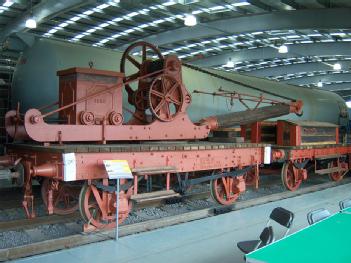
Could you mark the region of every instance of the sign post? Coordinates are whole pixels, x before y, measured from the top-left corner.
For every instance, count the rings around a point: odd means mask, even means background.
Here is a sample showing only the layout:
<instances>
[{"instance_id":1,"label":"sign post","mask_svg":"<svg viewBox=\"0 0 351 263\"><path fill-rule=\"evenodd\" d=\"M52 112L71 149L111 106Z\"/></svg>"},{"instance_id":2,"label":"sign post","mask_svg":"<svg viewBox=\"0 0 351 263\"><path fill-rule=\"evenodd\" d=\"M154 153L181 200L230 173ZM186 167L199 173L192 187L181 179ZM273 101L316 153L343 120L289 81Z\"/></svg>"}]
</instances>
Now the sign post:
<instances>
[{"instance_id":1,"label":"sign post","mask_svg":"<svg viewBox=\"0 0 351 263\"><path fill-rule=\"evenodd\" d=\"M116 184L117 184L116 191L116 229L115 240L118 240L119 236L118 237L119 229L119 196L120 188L119 190L120 186L120 180L118 177Z\"/></svg>"},{"instance_id":2,"label":"sign post","mask_svg":"<svg viewBox=\"0 0 351 263\"><path fill-rule=\"evenodd\" d=\"M133 176L127 161L125 160L104 160L103 162L108 175L109 179L116 180L116 232L115 239L118 240L118 234L119 226L118 222L119 212L119 201L120 183L120 179L133 179Z\"/></svg>"}]
</instances>

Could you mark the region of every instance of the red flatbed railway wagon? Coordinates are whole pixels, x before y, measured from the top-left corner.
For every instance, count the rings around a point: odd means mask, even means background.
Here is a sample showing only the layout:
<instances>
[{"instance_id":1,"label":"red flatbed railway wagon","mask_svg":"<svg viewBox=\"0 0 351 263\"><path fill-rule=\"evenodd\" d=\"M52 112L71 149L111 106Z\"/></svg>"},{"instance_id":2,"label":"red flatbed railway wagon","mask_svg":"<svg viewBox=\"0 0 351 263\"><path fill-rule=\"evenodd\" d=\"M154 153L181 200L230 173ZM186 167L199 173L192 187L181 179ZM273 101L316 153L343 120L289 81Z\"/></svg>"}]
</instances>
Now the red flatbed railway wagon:
<instances>
[{"instance_id":1,"label":"red flatbed railway wagon","mask_svg":"<svg viewBox=\"0 0 351 263\"><path fill-rule=\"evenodd\" d=\"M340 181L349 170L350 165L351 145L349 144L321 144L323 145L293 146L273 146L272 149L273 161L283 162L283 166L281 172L281 176L283 184L288 190L294 191L298 189L302 182L308 178L308 173L312 172L316 174L328 174L331 180L336 181Z\"/></svg>"},{"instance_id":2,"label":"red flatbed railway wagon","mask_svg":"<svg viewBox=\"0 0 351 263\"><path fill-rule=\"evenodd\" d=\"M131 196L138 195L138 177L161 175L165 177L165 189L169 190L176 185L171 185L171 179L178 179L178 183L184 190L192 184L210 181L211 189L211 194L218 203L225 205L232 204L245 189L245 183L243 176L248 170L253 168L257 174L259 164L270 161L270 155L265 154L265 145L259 144L235 143L218 143L204 142L180 143L161 143L129 144L110 144L106 145L86 144L73 144L45 146L31 143L27 144L7 144L7 152L14 160L20 158L25 172L25 194L23 204L29 217L34 217L32 186L32 179L38 177L46 178L42 184L43 190L43 199L46 203L49 214L56 213L61 214L70 213L79 207L83 220L98 228L115 227L115 210L116 197L113 182L109 181L102 160L127 160L134 176L133 182L123 181L121 183L119 219L121 223L128 215L132 207ZM208 171L208 176L196 176L190 179L188 173ZM80 189L80 195L76 192Z\"/></svg>"},{"instance_id":3,"label":"red flatbed railway wagon","mask_svg":"<svg viewBox=\"0 0 351 263\"><path fill-rule=\"evenodd\" d=\"M272 148L272 162L284 162L281 171L282 184L289 190L293 191L298 189L304 179L306 180L310 171L316 174L328 174L331 180L336 181L340 181L349 170L350 164L351 145L347 144L339 144L339 129L337 125L325 122L280 120L276 122L256 122L247 126L242 129L243 136L247 136L252 143L269 142L276 141ZM247 184L258 183L258 178L249 173L250 176L246 176ZM250 130L249 135L245 132L248 128Z\"/></svg>"}]
</instances>

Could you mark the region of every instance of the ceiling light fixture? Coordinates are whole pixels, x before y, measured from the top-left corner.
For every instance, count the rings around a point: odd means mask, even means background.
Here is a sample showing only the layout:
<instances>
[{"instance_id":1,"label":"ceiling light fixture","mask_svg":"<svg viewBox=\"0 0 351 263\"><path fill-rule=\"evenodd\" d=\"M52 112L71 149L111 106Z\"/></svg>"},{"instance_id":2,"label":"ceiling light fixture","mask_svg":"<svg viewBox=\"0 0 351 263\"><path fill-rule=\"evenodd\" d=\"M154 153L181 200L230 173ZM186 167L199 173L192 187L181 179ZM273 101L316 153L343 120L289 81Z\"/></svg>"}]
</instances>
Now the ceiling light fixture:
<instances>
[{"instance_id":1,"label":"ceiling light fixture","mask_svg":"<svg viewBox=\"0 0 351 263\"><path fill-rule=\"evenodd\" d=\"M190 14L186 14L184 20L184 25L187 26L195 26L197 24L197 20L196 16L192 15L194 14L188 13Z\"/></svg>"},{"instance_id":2,"label":"ceiling light fixture","mask_svg":"<svg viewBox=\"0 0 351 263\"><path fill-rule=\"evenodd\" d=\"M25 23L25 26L30 29L33 29L37 27L37 24L34 18L32 17L31 17L27 19Z\"/></svg>"},{"instance_id":3,"label":"ceiling light fixture","mask_svg":"<svg viewBox=\"0 0 351 263\"><path fill-rule=\"evenodd\" d=\"M37 26L36 20L34 19L33 14L33 10L32 1L30 1L30 17L26 20L25 25L27 28L32 29L36 28Z\"/></svg>"},{"instance_id":4,"label":"ceiling light fixture","mask_svg":"<svg viewBox=\"0 0 351 263\"><path fill-rule=\"evenodd\" d=\"M288 53L288 47L285 45L281 45L278 50L279 53L283 54Z\"/></svg>"},{"instance_id":5,"label":"ceiling light fixture","mask_svg":"<svg viewBox=\"0 0 351 263\"><path fill-rule=\"evenodd\" d=\"M15 3L11 0L6 0L4 4L2 5L5 7L9 7L13 5Z\"/></svg>"},{"instance_id":6,"label":"ceiling light fixture","mask_svg":"<svg viewBox=\"0 0 351 263\"><path fill-rule=\"evenodd\" d=\"M26 22L26 27L32 29L37 27L37 21L34 21L36 20L32 17L31 17L27 19Z\"/></svg>"},{"instance_id":7,"label":"ceiling light fixture","mask_svg":"<svg viewBox=\"0 0 351 263\"><path fill-rule=\"evenodd\" d=\"M168 1L162 4L162 5L167 6L175 5L177 2L175 0L172 0Z\"/></svg>"},{"instance_id":8,"label":"ceiling light fixture","mask_svg":"<svg viewBox=\"0 0 351 263\"><path fill-rule=\"evenodd\" d=\"M341 70L341 64L340 63L336 63L333 65L333 69L336 70Z\"/></svg>"},{"instance_id":9,"label":"ceiling light fixture","mask_svg":"<svg viewBox=\"0 0 351 263\"><path fill-rule=\"evenodd\" d=\"M224 67L229 68L234 68L235 66L235 65L231 58L229 58L227 62L224 66Z\"/></svg>"},{"instance_id":10,"label":"ceiling light fixture","mask_svg":"<svg viewBox=\"0 0 351 263\"><path fill-rule=\"evenodd\" d=\"M237 7L250 5L250 3L246 1L242 1L237 3L232 4L232 5Z\"/></svg>"},{"instance_id":11,"label":"ceiling light fixture","mask_svg":"<svg viewBox=\"0 0 351 263\"><path fill-rule=\"evenodd\" d=\"M317 87L322 88L323 86L323 82L320 80L319 82L318 80Z\"/></svg>"}]
</instances>

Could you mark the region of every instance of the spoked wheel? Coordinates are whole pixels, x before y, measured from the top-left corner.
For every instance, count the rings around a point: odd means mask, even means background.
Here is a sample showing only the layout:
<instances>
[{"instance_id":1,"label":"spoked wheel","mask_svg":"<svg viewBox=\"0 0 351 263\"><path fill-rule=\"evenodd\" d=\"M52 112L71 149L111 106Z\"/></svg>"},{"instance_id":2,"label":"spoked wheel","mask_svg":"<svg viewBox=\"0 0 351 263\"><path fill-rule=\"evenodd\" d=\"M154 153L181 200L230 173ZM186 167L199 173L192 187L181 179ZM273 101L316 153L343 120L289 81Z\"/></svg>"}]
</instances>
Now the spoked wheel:
<instances>
[{"instance_id":1,"label":"spoked wheel","mask_svg":"<svg viewBox=\"0 0 351 263\"><path fill-rule=\"evenodd\" d=\"M154 116L158 119L162 121L172 121L181 110L184 101L182 89L181 84L173 77L169 75L161 75L153 81L150 88L149 95L149 103L150 109Z\"/></svg>"},{"instance_id":2,"label":"spoked wheel","mask_svg":"<svg viewBox=\"0 0 351 263\"><path fill-rule=\"evenodd\" d=\"M15 140L20 140L26 138L26 134L25 130L23 126L23 119L19 111L19 103L16 110L14 110L8 111L5 115L5 120L6 132Z\"/></svg>"},{"instance_id":3,"label":"spoked wheel","mask_svg":"<svg viewBox=\"0 0 351 263\"><path fill-rule=\"evenodd\" d=\"M144 90L140 89L140 90L135 91L133 97L134 105L138 110L145 111L147 108L148 110L147 94L148 92ZM146 92L146 96L145 94Z\"/></svg>"},{"instance_id":4,"label":"spoked wheel","mask_svg":"<svg viewBox=\"0 0 351 263\"><path fill-rule=\"evenodd\" d=\"M216 179L211 181L210 184L211 194L213 199L220 204L225 205L230 205L234 203L237 199L239 197L240 191L238 187L236 186L239 184L239 180L237 178L229 177L221 177L223 178Z\"/></svg>"},{"instance_id":5,"label":"spoked wheel","mask_svg":"<svg viewBox=\"0 0 351 263\"><path fill-rule=\"evenodd\" d=\"M141 72L143 71L142 66L146 61L152 61L152 56L156 55L157 59L163 59L163 56L158 48L153 45L146 42L141 41L133 44L128 47L123 54L121 60L120 67L120 71L125 74L124 82L129 82L137 79L137 78L142 76L142 73L146 75L146 72ZM125 85L128 95L128 102L134 105L135 97L141 97L139 96L135 96L133 90L129 84ZM127 71L127 61L134 68L133 73L127 74L126 69ZM132 54L137 51L141 51L141 58L139 60L132 56Z\"/></svg>"},{"instance_id":6,"label":"spoked wheel","mask_svg":"<svg viewBox=\"0 0 351 263\"><path fill-rule=\"evenodd\" d=\"M244 175L245 183L246 185L250 186L254 186L256 184L257 178L256 173L255 175L255 170L253 169L249 171Z\"/></svg>"},{"instance_id":7,"label":"spoked wheel","mask_svg":"<svg viewBox=\"0 0 351 263\"><path fill-rule=\"evenodd\" d=\"M116 194L103 191L99 189L94 185L90 185L87 183L85 183L81 191L79 199L79 207L80 213L85 222L97 228L112 228L116 227ZM132 194L132 188L130 188L125 192L121 190L119 197L119 214L118 219L119 224L123 222L127 217L132 208L132 202L130 201L130 197Z\"/></svg>"},{"instance_id":8,"label":"spoked wheel","mask_svg":"<svg viewBox=\"0 0 351 263\"><path fill-rule=\"evenodd\" d=\"M333 172L329 174L329 178L333 181L337 181L335 182L341 181L346 173L347 173L348 167L347 163L344 161L338 160L334 160L328 163L328 168L333 168L338 167L346 169L346 170L339 171ZM339 166L338 164L339 162Z\"/></svg>"},{"instance_id":9,"label":"spoked wheel","mask_svg":"<svg viewBox=\"0 0 351 263\"><path fill-rule=\"evenodd\" d=\"M298 189L301 184L302 180L302 178L299 178L298 173L294 173L294 169L293 164L292 162L285 162L282 168L281 175L282 182L285 188L291 191L294 191Z\"/></svg>"},{"instance_id":10,"label":"spoked wheel","mask_svg":"<svg viewBox=\"0 0 351 263\"><path fill-rule=\"evenodd\" d=\"M53 210L54 214L63 215L70 214L78 210L78 205L80 186L78 185L73 185L67 182L57 181L53 183L51 179L45 178L41 184L41 194L44 205L47 206L48 202L48 192L51 186L53 190Z\"/></svg>"}]
</instances>

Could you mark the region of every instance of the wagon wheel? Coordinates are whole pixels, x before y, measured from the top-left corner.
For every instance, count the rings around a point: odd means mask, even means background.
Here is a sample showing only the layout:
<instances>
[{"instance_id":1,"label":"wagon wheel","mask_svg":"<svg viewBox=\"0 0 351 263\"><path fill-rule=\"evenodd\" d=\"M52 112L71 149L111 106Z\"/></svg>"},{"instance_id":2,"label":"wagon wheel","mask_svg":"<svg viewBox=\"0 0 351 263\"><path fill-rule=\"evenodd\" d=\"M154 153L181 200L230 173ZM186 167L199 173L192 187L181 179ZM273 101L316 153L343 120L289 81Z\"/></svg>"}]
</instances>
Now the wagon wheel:
<instances>
[{"instance_id":1,"label":"wagon wheel","mask_svg":"<svg viewBox=\"0 0 351 263\"><path fill-rule=\"evenodd\" d=\"M14 139L12 140L16 140L17 134L19 130L19 127L23 124L23 120L19 111L19 107L16 108L18 109L9 111L5 114L5 120L6 132Z\"/></svg>"},{"instance_id":2,"label":"wagon wheel","mask_svg":"<svg viewBox=\"0 0 351 263\"><path fill-rule=\"evenodd\" d=\"M341 171L333 172L329 174L329 178L333 181L335 181L337 182L342 180L344 176L347 172L347 170L345 171ZM339 160L334 160L328 163L328 168L332 168L337 167L345 168L347 167L347 163L344 161ZM339 161L339 166L338 164Z\"/></svg>"},{"instance_id":3,"label":"wagon wheel","mask_svg":"<svg viewBox=\"0 0 351 263\"><path fill-rule=\"evenodd\" d=\"M53 210L54 214L62 215L66 215L75 212L78 208L78 201L80 186L78 185L73 185L67 182L57 181L58 183L57 188L53 188ZM41 184L41 194L44 205L47 206L48 202L48 191L53 181L49 178L45 178Z\"/></svg>"},{"instance_id":4,"label":"wagon wheel","mask_svg":"<svg viewBox=\"0 0 351 263\"><path fill-rule=\"evenodd\" d=\"M152 83L150 87L149 94L149 103L150 109L154 116L158 119L162 121L170 121L174 119L181 110L183 104L184 98L181 84L173 77L169 75L161 75L155 79Z\"/></svg>"},{"instance_id":5,"label":"wagon wheel","mask_svg":"<svg viewBox=\"0 0 351 263\"><path fill-rule=\"evenodd\" d=\"M141 41L133 44L128 47L123 54L121 59L120 66L120 72L127 74L126 73L126 64L128 60L133 66L136 70L136 72L124 77L124 82L127 82L135 80L139 77L141 77L141 66L144 62L148 60L152 60L152 54L155 54L157 57L157 59L163 59L163 56L158 48L153 45L143 41ZM134 92L130 85L126 83L125 87L128 94L128 102L133 105L135 100ZM141 62L132 56L133 51L137 51L141 48Z\"/></svg>"},{"instance_id":6,"label":"wagon wheel","mask_svg":"<svg viewBox=\"0 0 351 263\"><path fill-rule=\"evenodd\" d=\"M94 226L97 228L112 228L116 227L116 197L115 193L111 193L105 192L97 188L96 186L85 183L81 190L79 198L79 207L80 213L82 217L85 222ZM119 224L123 222L127 217L132 208L132 203L130 197L132 194L132 188L129 188L126 192L121 190L119 197ZM105 217L103 214L103 209L105 213Z\"/></svg>"},{"instance_id":7,"label":"wagon wheel","mask_svg":"<svg viewBox=\"0 0 351 263\"><path fill-rule=\"evenodd\" d=\"M249 171L244 175L245 183L246 185L251 186L252 186L256 184L257 177L255 173L255 170L253 169Z\"/></svg>"},{"instance_id":8,"label":"wagon wheel","mask_svg":"<svg viewBox=\"0 0 351 263\"><path fill-rule=\"evenodd\" d=\"M291 162L285 162L283 166L281 172L281 176L282 182L285 188L291 191L294 191L298 189L301 184L302 180L303 179L298 177L300 176L295 176L294 171L293 163Z\"/></svg>"},{"instance_id":9,"label":"wagon wheel","mask_svg":"<svg viewBox=\"0 0 351 263\"><path fill-rule=\"evenodd\" d=\"M139 89L135 91L133 95L133 105L139 110L145 111L148 108L147 95L144 94L148 92L141 89Z\"/></svg>"},{"instance_id":10,"label":"wagon wheel","mask_svg":"<svg viewBox=\"0 0 351 263\"><path fill-rule=\"evenodd\" d=\"M16 137L17 131L18 129L18 127L22 121L23 124L23 121L21 120L20 113L20 105L21 104L17 103L16 112L16 114L13 119L14 121L15 128L14 130L14 134L13 138L15 139Z\"/></svg>"},{"instance_id":11,"label":"wagon wheel","mask_svg":"<svg viewBox=\"0 0 351 263\"><path fill-rule=\"evenodd\" d=\"M240 193L237 188L236 185L238 183L237 180L232 177L222 177L222 178L211 180L210 184L211 194L212 198L217 202L220 204L225 205L230 205L234 203L237 199L238 198Z\"/></svg>"}]
</instances>

